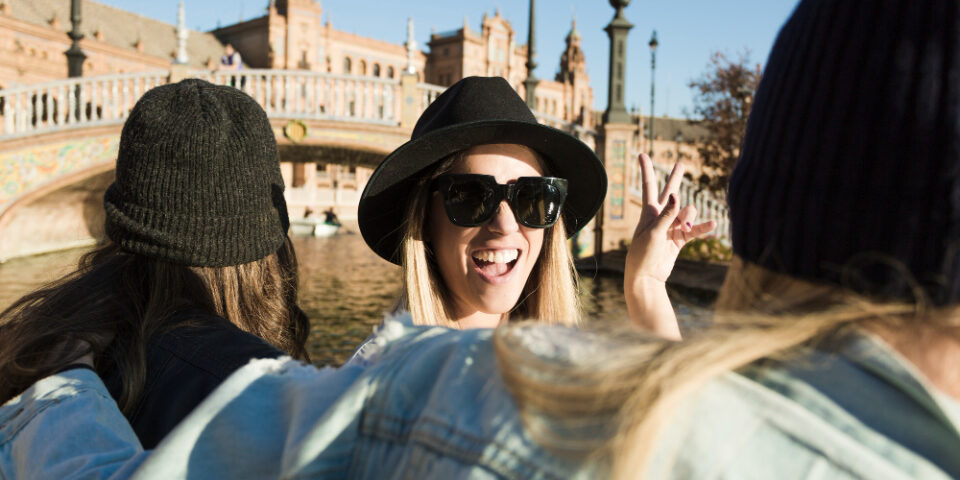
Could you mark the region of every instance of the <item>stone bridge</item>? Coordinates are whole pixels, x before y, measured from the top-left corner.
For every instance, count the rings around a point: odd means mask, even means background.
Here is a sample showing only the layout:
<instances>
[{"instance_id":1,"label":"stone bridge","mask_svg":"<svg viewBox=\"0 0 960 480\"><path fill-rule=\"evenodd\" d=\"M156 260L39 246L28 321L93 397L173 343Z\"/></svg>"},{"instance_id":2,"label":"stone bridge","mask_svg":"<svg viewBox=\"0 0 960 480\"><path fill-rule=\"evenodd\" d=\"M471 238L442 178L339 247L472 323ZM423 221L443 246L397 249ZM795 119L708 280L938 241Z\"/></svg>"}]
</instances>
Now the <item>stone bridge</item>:
<instances>
[{"instance_id":1,"label":"stone bridge","mask_svg":"<svg viewBox=\"0 0 960 480\"><path fill-rule=\"evenodd\" d=\"M300 71L246 70L239 72L186 71L175 66L172 70L72 79L15 88L0 91L0 260L90 244L103 235L102 194L112 180L122 123L137 100L148 89L189 76L240 88L262 104L275 130L288 192L288 203L293 206L303 203L307 192L297 188L291 165L322 163L375 168L385 155L407 140L419 114L444 88L416 82L416 75L404 75L398 80ZM686 203L695 203L706 216L722 222L721 231L726 231L726 206L697 192L695 185L685 182L680 195ZM539 121L570 132L592 146L597 146L598 132L538 113ZM637 203L639 183L635 168L627 168L626 195L621 201ZM663 177L667 171L658 167Z\"/></svg>"}]
</instances>

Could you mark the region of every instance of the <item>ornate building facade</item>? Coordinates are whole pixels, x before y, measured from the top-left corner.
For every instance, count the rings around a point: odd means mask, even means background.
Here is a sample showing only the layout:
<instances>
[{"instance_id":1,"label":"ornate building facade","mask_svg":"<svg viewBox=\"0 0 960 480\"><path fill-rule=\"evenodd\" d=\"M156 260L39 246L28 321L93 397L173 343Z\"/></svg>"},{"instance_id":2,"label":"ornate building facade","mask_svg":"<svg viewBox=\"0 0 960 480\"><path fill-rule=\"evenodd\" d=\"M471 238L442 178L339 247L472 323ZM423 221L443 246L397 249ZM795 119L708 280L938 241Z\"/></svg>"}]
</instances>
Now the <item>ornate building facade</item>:
<instances>
[{"instance_id":1,"label":"ornate building facade","mask_svg":"<svg viewBox=\"0 0 960 480\"><path fill-rule=\"evenodd\" d=\"M339 74L362 75L396 80L407 64L407 51L403 45L368 38L335 29L330 21L322 22L323 8L313 0L274 0L269 3L266 15L240 23L216 29L210 33L224 43L230 43L240 52L246 65L252 68L296 69ZM418 51L413 56L413 65L422 77L427 55ZM402 28L402 24L398 23L398 29Z\"/></svg>"},{"instance_id":2,"label":"ornate building facade","mask_svg":"<svg viewBox=\"0 0 960 480\"><path fill-rule=\"evenodd\" d=\"M517 45L516 36L511 24L497 12L492 16L484 15L479 32L472 30L465 21L460 29L432 34L428 46L426 69L426 80L430 83L447 86L466 76L500 76L506 78L522 97L526 95L523 81L527 75L526 61L527 45ZM565 40L566 48L560 59L560 68L553 80L540 80L536 88L536 110L543 114L568 122L574 121L588 128L595 127L592 107L594 98L586 68L586 61L581 46L581 35L576 31L575 22Z\"/></svg>"},{"instance_id":3,"label":"ornate building facade","mask_svg":"<svg viewBox=\"0 0 960 480\"><path fill-rule=\"evenodd\" d=\"M445 86L470 75L503 76L525 98L527 45L521 45L510 22L498 12L483 17L477 30L464 21L458 29L432 33L424 51L337 30L329 20L323 21L323 8L317 0L270 0L263 16L207 32L189 31L187 49L190 69L216 70L228 42L241 54L245 69L290 69L397 80L410 64L421 82ZM0 0L0 88L62 79L67 77L67 64L64 52L70 47L70 0ZM83 74L89 76L169 69L177 53L176 26L88 0L84 0L81 49L87 54ZM280 164L286 178L292 215L336 206L346 220L355 214L357 200L371 171L363 166L339 164L330 159L313 158L309 161L284 159ZM551 124L574 122L586 130L597 130L601 113L593 109L594 97L580 36L574 21L564 40L566 46L560 58L545 63L559 65L553 78L540 80L535 91L536 110ZM684 158L698 176L696 149L688 144L703 134L683 119L657 119L655 124L654 159L665 164ZM632 117L637 124L634 145L645 145L645 118ZM185 3L189 17L190 0ZM405 27L398 22L398 31Z\"/></svg>"},{"instance_id":4,"label":"ornate building facade","mask_svg":"<svg viewBox=\"0 0 960 480\"><path fill-rule=\"evenodd\" d=\"M67 77L67 66L64 52L71 46L67 33L71 28L70 17L70 0L0 0L0 88L62 79ZM90 76L163 69L168 69L176 54L177 44L174 25L169 24L91 1L83 1L82 31L85 37L80 44L87 57L84 63L84 76ZM214 35L190 30L187 45L191 68L215 68L223 52L223 46Z\"/></svg>"}]
</instances>

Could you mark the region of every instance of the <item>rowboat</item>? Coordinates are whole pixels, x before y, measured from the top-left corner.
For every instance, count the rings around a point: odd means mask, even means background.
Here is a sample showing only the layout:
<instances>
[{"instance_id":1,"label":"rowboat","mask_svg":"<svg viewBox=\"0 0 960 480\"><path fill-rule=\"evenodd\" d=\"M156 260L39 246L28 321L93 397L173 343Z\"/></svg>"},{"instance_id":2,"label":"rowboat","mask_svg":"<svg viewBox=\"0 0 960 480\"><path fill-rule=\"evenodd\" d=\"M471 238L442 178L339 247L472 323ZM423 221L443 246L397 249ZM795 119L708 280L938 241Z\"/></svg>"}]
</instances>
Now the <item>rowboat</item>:
<instances>
[{"instance_id":1,"label":"rowboat","mask_svg":"<svg viewBox=\"0 0 960 480\"><path fill-rule=\"evenodd\" d=\"M296 236L313 236L322 237L335 235L338 231L341 225L337 224L326 223L324 220L317 218L290 219L291 233Z\"/></svg>"}]
</instances>

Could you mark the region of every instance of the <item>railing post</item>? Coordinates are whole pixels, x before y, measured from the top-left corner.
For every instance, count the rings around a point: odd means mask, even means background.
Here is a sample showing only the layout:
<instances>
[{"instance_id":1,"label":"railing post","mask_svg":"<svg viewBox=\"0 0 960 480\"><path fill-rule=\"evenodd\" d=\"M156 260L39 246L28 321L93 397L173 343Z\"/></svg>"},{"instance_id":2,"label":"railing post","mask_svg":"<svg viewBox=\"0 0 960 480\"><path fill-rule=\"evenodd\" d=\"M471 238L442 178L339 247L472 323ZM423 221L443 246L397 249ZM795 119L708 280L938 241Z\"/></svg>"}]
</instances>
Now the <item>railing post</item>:
<instances>
[{"instance_id":1,"label":"railing post","mask_svg":"<svg viewBox=\"0 0 960 480\"><path fill-rule=\"evenodd\" d=\"M402 97L400 123L401 128L412 129L415 125L421 112L419 110L419 102L417 100L417 73L409 73L405 71L401 76L401 93Z\"/></svg>"}]
</instances>

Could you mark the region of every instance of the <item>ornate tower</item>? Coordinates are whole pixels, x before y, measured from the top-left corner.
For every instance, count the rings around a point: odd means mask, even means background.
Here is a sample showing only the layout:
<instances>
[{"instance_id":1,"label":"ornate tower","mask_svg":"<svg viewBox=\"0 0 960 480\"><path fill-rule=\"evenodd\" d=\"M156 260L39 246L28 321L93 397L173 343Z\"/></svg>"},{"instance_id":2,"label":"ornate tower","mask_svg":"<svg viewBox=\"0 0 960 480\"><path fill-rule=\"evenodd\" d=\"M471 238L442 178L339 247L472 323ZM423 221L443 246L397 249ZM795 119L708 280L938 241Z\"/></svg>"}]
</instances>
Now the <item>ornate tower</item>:
<instances>
[{"instance_id":1,"label":"ornate tower","mask_svg":"<svg viewBox=\"0 0 960 480\"><path fill-rule=\"evenodd\" d=\"M581 47L581 37L579 33L576 29L576 21L573 19L570 31L565 39L566 45L566 50L562 53L560 63L560 71L557 76L556 80L562 82L572 82L575 74L586 74L586 66L585 57Z\"/></svg>"},{"instance_id":2,"label":"ornate tower","mask_svg":"<svg viewBox=\"0 0 960 480\"><path fill-rule=\"evenodd\" d=\"M272 0L268 6L269 26L268 38L269 44L268 62L271 68L315 70L324 71L326 66L323 60L326 54L320 33L323 27L321 20L323 10L320 4L313 0Z\"/></svg>"},{"instance_id":3,"label":"ornate tower","mask_svg":"<svg viewBox=\"0 0 960 480\"><path fill-rule=\"evenodd\" d=\"M581 36L576 28L576 21L572 20L571 29L565 39L566 47L560 58L560 69L555 78L557 82L563 84L564 94L564 111L563 118L569 121L575 121L587 127L593 127L592 109L593 101L593 92L587 72L584 52L581 47Z\"/></svg>"}]
</instances>

